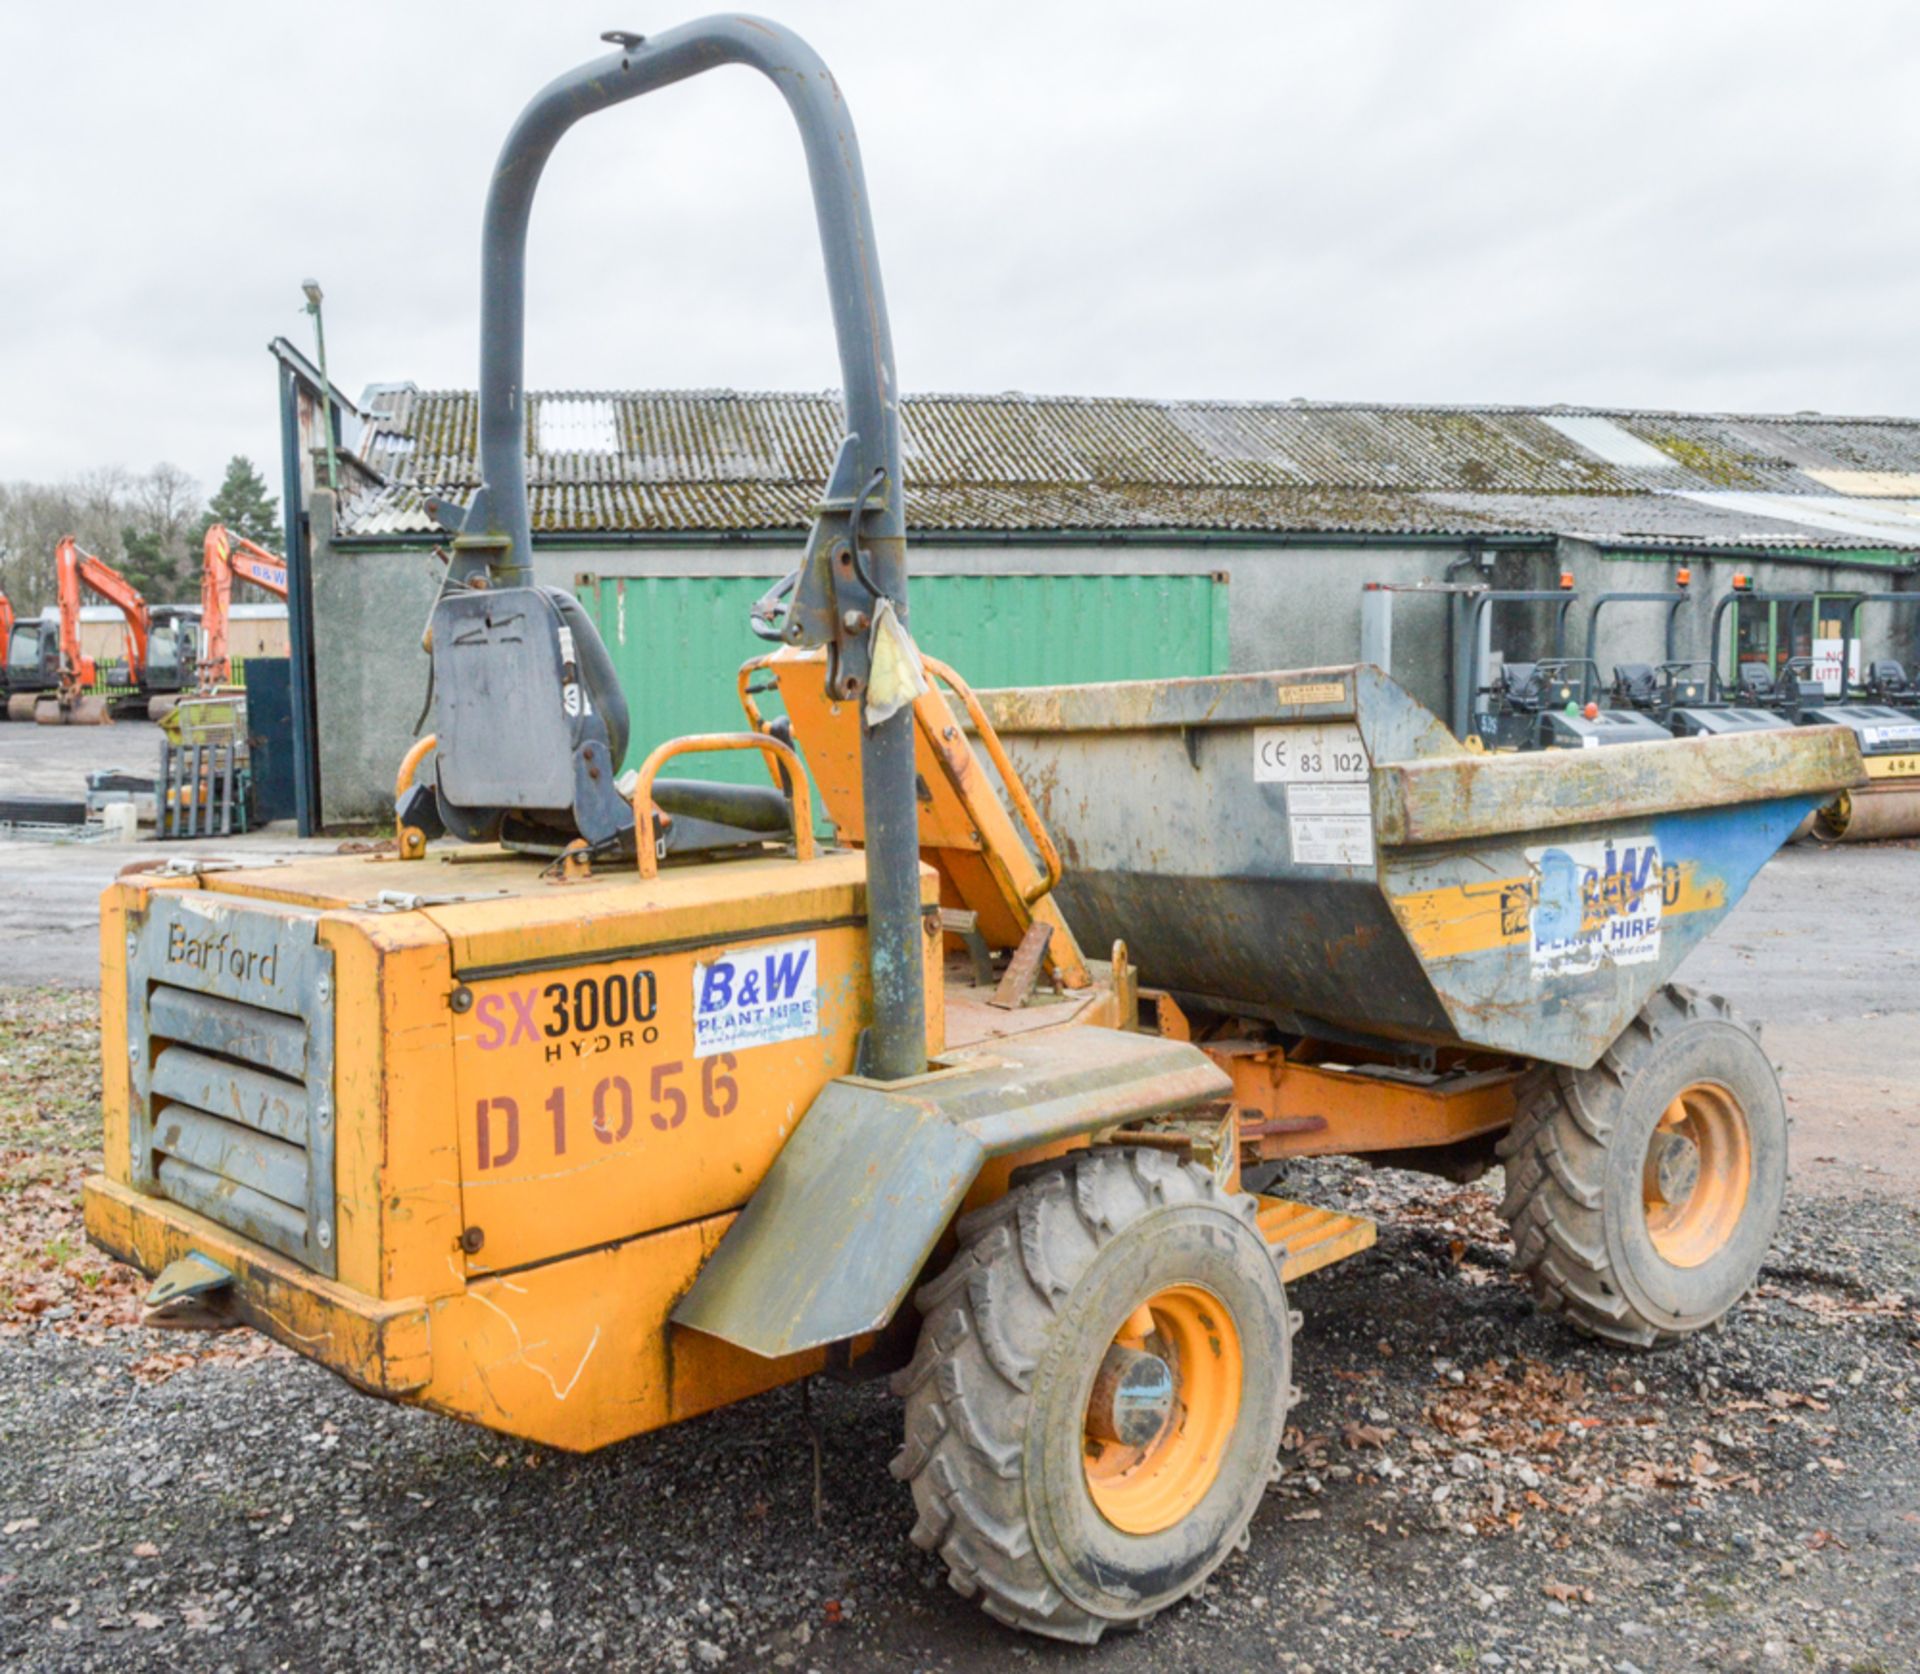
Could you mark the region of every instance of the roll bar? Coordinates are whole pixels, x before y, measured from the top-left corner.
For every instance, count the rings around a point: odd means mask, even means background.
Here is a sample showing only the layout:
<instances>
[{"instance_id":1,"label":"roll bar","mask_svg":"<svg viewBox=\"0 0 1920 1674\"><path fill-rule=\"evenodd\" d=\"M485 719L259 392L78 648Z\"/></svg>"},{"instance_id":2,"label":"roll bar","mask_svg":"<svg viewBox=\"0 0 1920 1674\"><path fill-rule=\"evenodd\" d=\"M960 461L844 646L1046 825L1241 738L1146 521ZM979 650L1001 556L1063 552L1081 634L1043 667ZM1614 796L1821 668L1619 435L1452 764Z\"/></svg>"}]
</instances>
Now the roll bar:
<instances>
[{"instance_id":1,"label":"roll bar","mask_svg":"<svg viewBox=\"0 0 1920 1674\"><path fill-rule=\"evenodd\" d=\"M874 578L900 609L904 568L898 404L891 340L857 140L848 108L824 62L795 33L763 19L731 15L705 18L650 37L610 32L616 50L555 79L531 101L512 128L496 164L483 220L479 438L488 531L505 541L489 562L494 586L525 585L531 580L531 533L526 484L524 341L526 243L533 199L546 162L563 134L584 117L723 65L738 64L760 71L778 89L793 115L806 157L831 300L856 488L884 472L887 491L865 508L872 525L862 533Z\"/></svg>"},{"instance_id":2,"label":"roll bar","mask_svg":"<svg viewBox=\"0 0 1920 1674\"><path fill-rule=\"evenodd\" d=\"M1664 660L1669 663L1676 660L1675 642L1678 612L1691 595L1688 586L1683 583L1670 591L1615 591L1603 593L1595 597L1589 611L1586 658L1597 666L1598 621L1604 607L1616 603L1667 603L1664 638Z\"/></svg>"},{"instance_id":3,"label":"roll bar","mask_svg":"<svg viewBox=\"0 0 1920 1674\"><path fill-rule=\"evenodd\" d=\"M1578 595L1570 588L1546 589L1481 589L1463 595L1464 631L1456 648L1457 671L1453 695L1455 737L1465 739L1473 728L1482 670L1479 653L1479 637L1482 620L1494 604L1555 602L1553 660L1565 658L1568 614Z\"/></svg>"},{"instance_id":4,"label":"roll bar","mask_svg":"<svg viewBox=\"0 0 1920 1674\"><path fill-rule=\"evenodd\" d=\"M1788 641L1790 646L1799 609L1803 605L1817 611L1820 594L1808 591L1771 592L1749 589L1734 589L1716 601L1709 628L1707 651L1715 667L1719 667L1720 630L1723 618L1730 607L1739 602L1758 604L1785 604L1789 606ZM1851 660L1851 617L1842 653L1842 687L1844 692ZM1734 673L1734 690L1738 687L1738 669Z\"/></svg>"},{"instance_id":5,"label":"roll bar","mask_svg":"<svg viewBox=\"0 0 1920 1674\"><path fill-rule=\"evenodd\" d=\"M1876 592L1862 593L1842 601L1846 609L1845 645L1849 648L1844 667L1851 668L1850 646L1858 640L1858 613L1863 605L1882 605L1896 609L1920 609L1920 591L1908 592Z\"/></svg>"},{"instance_id":6,"label":"roll bar","mask_svg":"<svg viewBox=\"0 0 1920 1674\"><path fill-rule=\"evenodd\" d=\"M649 38L618 31L603 36L615 49L550 82L521 113L501 150L487 197L482 237L479 435L482 482L453 547L448 584L514 587L532 584L532 536L527 492L524 351L526 242L533 199L546 162L562 136L582 118L725 64L756 69L780 91L797 126L807 163L840 363L846 430L777 634L788 645L826 645L829 691L837 700L858 698L868 674L868 631L883 600L904 623L908 612L898 395L890 333L858 143L849 109L826 65L802 39L780 25L748 15L704 18ZM881 1080L919 1074L926 1067L924 965L911 711L903 708L885 722L862 728L869 953L874 1018L861 1068Z\"/></svg>"}]
</instances>

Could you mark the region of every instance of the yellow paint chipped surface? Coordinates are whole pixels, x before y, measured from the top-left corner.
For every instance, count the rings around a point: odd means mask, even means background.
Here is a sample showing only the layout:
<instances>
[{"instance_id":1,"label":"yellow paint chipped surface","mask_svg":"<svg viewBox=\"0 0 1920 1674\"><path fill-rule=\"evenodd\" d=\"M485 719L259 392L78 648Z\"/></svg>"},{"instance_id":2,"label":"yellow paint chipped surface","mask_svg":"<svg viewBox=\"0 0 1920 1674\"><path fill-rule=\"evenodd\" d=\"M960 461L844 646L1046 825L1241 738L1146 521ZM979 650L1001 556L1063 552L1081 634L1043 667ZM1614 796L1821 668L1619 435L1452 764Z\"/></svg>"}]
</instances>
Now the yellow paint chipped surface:
<instances>
[{"instance_id":1,"label":"yellow paint chipped surface","mask_svg":"<svg viewBox=\"0 0 1920 1674\"><path fill-rule=\"evenodd\" d=\"M1528 944L1537 882L1531 873L1501 879L1410 892L1393 897L1394 911L1416 952L1427 963ZM1663 918L1725 908L1725 881L1705 873L1691 860L1668 865L1663 874ZM1600 922L1607 910L1604 903L1590 910L1588 929Z\"/></svg>"}]
</instances>

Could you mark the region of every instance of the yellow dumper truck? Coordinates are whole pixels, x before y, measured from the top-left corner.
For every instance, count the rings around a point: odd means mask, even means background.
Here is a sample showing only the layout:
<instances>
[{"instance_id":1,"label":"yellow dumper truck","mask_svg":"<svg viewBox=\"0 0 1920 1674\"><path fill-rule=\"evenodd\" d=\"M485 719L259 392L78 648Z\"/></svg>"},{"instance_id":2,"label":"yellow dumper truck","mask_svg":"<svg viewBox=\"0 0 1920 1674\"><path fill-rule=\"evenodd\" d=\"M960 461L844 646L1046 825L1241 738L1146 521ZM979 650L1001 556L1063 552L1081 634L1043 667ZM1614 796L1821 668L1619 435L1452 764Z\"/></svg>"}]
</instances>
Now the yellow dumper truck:
<instances>
[{"instance_id":1,"label":"yellow dumper truck","mask_svg":"<svg viewBox=\"0 0 1920 1674\"><path fill-rule=\"evenodd\" d=\"M133 875L108 890L102 912L106 1170L85 1192L90 1236L156 1278L151 1310L261 1329L367 1390L560 1448L594 1449L821 1371L895 1378L918 1541L1003 1622L1072 1641L1139 1624L1194 1589L1241 1539L1272 1475L1290 1399L1291 1283L1373 1241L1368 1222L1249 1190L1275 1158L1339 1151L1466 1174L1505 1154L1520 1270L1578 1326L1621 1343L1651 1344L1712 1323L1753 1279L1785 1185L1785 1115L1767 1058L1724 1005L1666 980L1806 811L1861 776L1857 748L1837 728L1520 758L1475 755L1370 666L977 695L911 638L894 368L857 146L844 98L817 57L778 26L732 17L634 37L543 91L516 123L492 180L484 232L480 490L464 509L428 634L435 729L399 765L400 854ZM794 113L812 180L844 375L847 433L795 573L755 609L771 651L741 671L739 732L630 744L627 707L591 624L569 596L531 583L522 363L524 238L541 165L574 120L723 63L767 74ZM668 774L701 754L741 749L766 760L764 787Z\"/></svg>"}]
</instances>

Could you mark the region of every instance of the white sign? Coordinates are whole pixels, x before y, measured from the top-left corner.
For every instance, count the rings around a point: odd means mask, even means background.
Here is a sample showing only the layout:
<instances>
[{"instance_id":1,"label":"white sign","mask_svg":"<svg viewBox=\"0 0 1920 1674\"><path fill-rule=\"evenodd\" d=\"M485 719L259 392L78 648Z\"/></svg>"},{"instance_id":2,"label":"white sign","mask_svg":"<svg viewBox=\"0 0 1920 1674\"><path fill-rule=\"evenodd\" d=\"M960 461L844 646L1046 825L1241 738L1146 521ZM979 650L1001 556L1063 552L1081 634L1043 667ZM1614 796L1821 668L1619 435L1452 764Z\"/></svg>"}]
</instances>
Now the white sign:
<instances>
[{"instance_id":1,"label":"white sign","mask_svg":"<svg viewBox=\"0 0 1920 1674\"><path fill-rule=\"evenodd\" d=\"M1812 660L1810 674L1827 696L1842 695L1843 646L1849 644L1843 636L1815 638L1812 643ZM1860 643L1855 639L1850 646L1846 666L1848 683L1857 684L1860 676Z\"/></svg>"},{"instance_id":2,"label":"white sign","mask_svg":"<svg viewBox=\"0 0 1920 1674\"><path fill-rule=\"evenodd\" d=\"M1868 748L1875 749L1885 746L1920 742L1920 722L1891 724L1865 725L1860 728L1861 743Z\"/></svg>"},{"instance_id":3,"label":"white sign","mask_svg":"<svg viewBox=\"0 0 1920 1674\"><path fill-rule=\"evenodd\" d=\"M1351 722L1323 722L1284 727L1256 727L1254 780L1263 783L1302 784L1366 783L1370 764L1358 728Z\"/></svg>"},{"instance_id":4,"label":"white sign","mask_svg":"<svg viewBox=\"0 0 1920 1674\"><path fill-rule=\"evenodd\" d=\"M1533 894L1529 912L1532 978L1589 973L1604 964L1625 965L1652 962L1658 958L1667 881L1654 838L1650 835L1527 849L1526 858L1533 872Z\"/></svg>"},{"instance_id":5,"label":"white sign","mask_svg":"<svg viewBox=\"0 0 1920 1674\"><path fill-rule=\"evenodd\" d=\"M1287 792L1288 824L1292 860L1298 865L1373 866L1375 857L1368 786L1363 782L1323 784L1305 783L1292 785Z\"/></svg>"},{"instance_id":6,"label":"white sign","mask_svg":"<svg viewBox=\"0 0 1920 1674\"><path fill-rule=\"evenodd\" d=\"M815 1035L819 1032L817 943L811 938L725 954L710 964L695 964L693 978L696 1058Z\"/></svg>"}]
</instances>

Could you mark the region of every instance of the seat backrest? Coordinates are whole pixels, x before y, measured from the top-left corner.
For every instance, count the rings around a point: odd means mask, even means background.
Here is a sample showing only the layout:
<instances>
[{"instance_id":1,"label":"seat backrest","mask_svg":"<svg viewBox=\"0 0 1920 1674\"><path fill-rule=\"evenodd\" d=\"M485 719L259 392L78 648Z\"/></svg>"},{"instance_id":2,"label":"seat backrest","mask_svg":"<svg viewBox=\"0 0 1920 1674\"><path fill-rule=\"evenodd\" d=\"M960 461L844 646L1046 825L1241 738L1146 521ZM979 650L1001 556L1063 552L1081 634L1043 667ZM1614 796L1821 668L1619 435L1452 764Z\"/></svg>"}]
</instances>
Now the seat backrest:
<instances>
[{"instance_id":1,"label":"seat backrest","mask_svg":"<svg viewBox=\"0 0 1920 1674\"><path fill-rule=\"evenodd\" d=\"M1651 702L1656 696L1658 683L1653 665L1645 663L1622 663L1615 667L1615 684L1621 695L1628 701L1636 704Z\"/></svg>"},{"instance_id":2,"label":"seat backrest","mask_svg":"<svg viewBox=\"0 0 1920 1674\"><path fill-rule=\"evenodd\" d=\"M612 782L624 758L628 733L628 709L603 642L576 598L556 588L523 587L448 591L437 603L431 620L438 794L448 826L464 836L489 831L508 813L555 830L596 839L608 835L608 820L616 820ZM582 807L582 785L600 785L598 777L582 774L581 753L592 748L604 754L605 785L587 795L594 811Z\"/></svg>"}]
</instances>

